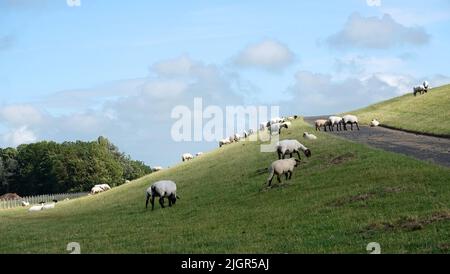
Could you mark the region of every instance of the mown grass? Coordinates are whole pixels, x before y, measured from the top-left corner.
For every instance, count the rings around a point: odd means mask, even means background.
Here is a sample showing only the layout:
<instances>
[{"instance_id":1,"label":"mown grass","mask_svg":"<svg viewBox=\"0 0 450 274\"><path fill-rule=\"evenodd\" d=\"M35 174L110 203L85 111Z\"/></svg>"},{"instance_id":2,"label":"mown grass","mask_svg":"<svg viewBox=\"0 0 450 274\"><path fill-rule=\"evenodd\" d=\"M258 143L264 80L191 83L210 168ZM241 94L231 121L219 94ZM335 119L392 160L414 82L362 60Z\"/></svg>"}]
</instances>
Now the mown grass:
<instances>
[{"instance_id":1,"label":"mown grass","mask_svg":"<svg viewBox=\"0 0 450 274\"><path fill-rule=\"evenodd\" d=\"M440 87L431 89L427 94L414 97L412 92L405 95L372 105L368 107L350 112L357 115L361 123L365 124L369 124L371 120L375 118L379 120L382 124L400 129L410 130L419 132L443 135L450 135L450 120L447 118L450 117L450 85Z\"/></svg>"},{"instance_id":2,"label":"mown grass","mask_svg":"<svg viewBox=\"0 0 450 274\"><path fill-rule=\"evenodd\" d=\"M312 129L305 122L297 120L293 127L283 133L282 138L297 138L311 148L313 155L296 170L292 180L269 189L264 186L268 174L259 172L277 158L275 153L261 153L258 142L243 142L223 147L194 160L148 176L102 194L59 203L54 210L32 213L19 209L0 211L0 253L67 253L66 246L68 242L80 242L82 253L365 253L368 242L380 242L383 253L448 253L450 245L450 222L445 219L429 222L418 228L402 226L401 220L424 220L437 213L449 213L450 170L403 156L370 148L319 132L317 141L301 140L303 131ZM161 210L157 204L155 211L145 210L145 190L151 183L161 179L171 179L177 182L181 198L174 207Z\"/></svg>"}]
</instances>

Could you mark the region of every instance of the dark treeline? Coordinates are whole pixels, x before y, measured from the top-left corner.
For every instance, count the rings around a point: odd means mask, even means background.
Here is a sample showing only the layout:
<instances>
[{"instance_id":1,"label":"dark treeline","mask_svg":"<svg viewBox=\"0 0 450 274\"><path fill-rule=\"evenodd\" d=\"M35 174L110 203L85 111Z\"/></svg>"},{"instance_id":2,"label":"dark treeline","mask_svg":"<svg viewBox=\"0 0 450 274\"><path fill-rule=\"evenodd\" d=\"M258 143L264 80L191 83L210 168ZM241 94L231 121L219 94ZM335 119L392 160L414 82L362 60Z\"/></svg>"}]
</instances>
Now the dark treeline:
<instances>
[{"instance_id":1,"label":"dark treeline","mask_svg":"<svg viewBox=\"0 0 450 274\"><path fill-rule=\"evenodd\" d=\"M132 160L121 152L107 138L99 137L97 141L89 142L65 142L61 144L53 142L42 142L24 145L14 148L0 149L0 194L14 192L21 196L68 192L89 191L93 185L106 183L112 187L122 184L127 180L132 180L151 173L151 169L142 162Z\"/></svg>"}]
</instances>

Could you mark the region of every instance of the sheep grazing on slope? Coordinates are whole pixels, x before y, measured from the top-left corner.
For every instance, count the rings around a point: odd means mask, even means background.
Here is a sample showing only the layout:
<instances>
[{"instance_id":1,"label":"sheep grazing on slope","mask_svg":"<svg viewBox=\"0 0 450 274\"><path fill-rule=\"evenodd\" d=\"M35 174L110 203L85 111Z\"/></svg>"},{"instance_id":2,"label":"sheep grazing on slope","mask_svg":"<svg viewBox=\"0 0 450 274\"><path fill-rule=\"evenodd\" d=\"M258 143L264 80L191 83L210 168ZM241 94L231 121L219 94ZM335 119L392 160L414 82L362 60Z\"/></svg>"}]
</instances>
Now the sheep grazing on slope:
<instances>
[{"instance_id":1,"label":"sheep grazing on slope","mask_svg":"<svg viewBox=\"0 0 450 274\"><path fill-rule=\"evenodd\" d=\"M292 177L293 172L294 168L298 166L299 161L297 159L291 158L289 159L284 159L273 162L269 168L269 171L268 186L271 186L272 181L274 176L277 175L277 179L280 184L281 182L280 175L281 177L284 173L285 174L286 178L286 180L290 180Z\"/></svg>"},{"instance_id":2,"label":"sheep grazing on slope","mask_svg":"<svg viewBox=\"0 0 450 274\"><path fill-rule=\"evenodd\" d=\"M358 130L360 130L358 122L358 118L356 116L352 115L345 115L344 117L343 115L342 121L344 128L344 130L347 130L347 126L345 125L349 124L351 125L351 129L353 132L353 124L356 124Z\"/></svg>"},{"instance_id":3,"label":"sheep grazing on slope","mask_svg":"<svg viewBox=\"0 0 450 274\"><path fill-rule=\"evenodd\" d=\"M100 185L96 185L93 187L98 187L102 189L104 191L110 190L112 188L107 184L98 184Z\"/></svg>"},{"instance_id":4,"label":"sheep grazing on slope","mask_svg":"<svg viewBox=\"0 0 450 274\"><path fill-rule=\"evenodd\" d=\"M239 142L242 138L243 137L239 134L238 133L234 134L233 138L235 142Z\"/></svg>"},{"instance_id":5,"label":"sheep grazing on slope","mask_svg":"<svg viewBox=\"0 0 450 274\"><path fill-rule=\"evenodd\" d=\"M293 153L297 153L299 160L301 160L300 151L299 153L300 150L304 153L307 158L311 157L311 153L310 149L309 149L296 140L283 140L278 143L277 148L278 158L280 159L284 159L285 155L289 154L292 159Z\"/></svg>"},{"instance_id":6,"label":"sheep grazing on slope","mask_svg":"<svg viewBox=\"0 0 450 274\"><path fill-rule=\"evenodd\" d=\"M56 204L56 202L52 202L54 203L51 203L43 205L42 210L54 209Z\"/></svg>"},{"instance_id":7,"label":"sheep grazing on slope","mask_svg":"<svg viewBox=\"0 0 450 274\"><path fill-rule=\"evenodd\" d=\"M198 152L197 154L196 152L196 157L202 156L203 154L203 152Z\"/></svg>"},{"instance_id":8,"label":"sheep grazing on slope","mask_svg":"<svg viewBox=\"0 0 450 274\"><path fill-rule=\"evenodd\" d=\"M413 92L414 96L416 96L418 92L421 95L428 92L429 87L429 83L426 81L425 81L421 84L423 85L414 86L413 88Z\"/></svg>"},{"instance_id":9,"label":"sheep grazing on slope","mask_svg":"<svg viewBox=\"0 0 450 274\"><path fill-rule=\"evenodd\" d=\"M183 162L191 160L194 158L192 154L188 153L186 153L182 155L182 160Z\"/></svg>"},{"instance_id":10,"label":"sheep grazing on slope","mask_svg":"<svg viewBox=\"0 0 450 274\"><path fill-rule=\"evenodd\" d=\"M315 121L315 125L316 131L320 131L320 128L323 127L325 132L326 130L327 132L327 127L331 130L331 124L329 120L324 119L320 119Z\"/></svg>"},{"instance_id":11,"label":"sheep grazing on slope","mask_svg":"<svg viewBox=\"0 0 450 274\"><path fill-rule=\"evenodd\" d=\"M338 131L342 130L342 117L336 116L330 116L328 120L330 125L329 126L331 129L332 132L334 130L334 126L336 126L336 130Z\"/></svg>"},{"instance_id":12,"label":"sheep grazing on slope","mask_svg":"<svg viewBox=\"0 0 450 274\"><path fill-rule=\"evenodd\" d=\"M371 127L377 127L381 124L380 123L378 120L374 119L373 119L370 124Z\"/></svg>"},{"instance_id":13,"label":"sheep grazing on slope","mask_svg":"<svg viewBox=\"0 0 450 274\"><path fill-rule=\"evenodd\" d=\"M297 115L293 115L295 116L290 116L285 118L285 120L290 121L296 120L298 117Z\"/></svg>"},{"instance_id":14,"label":"sheep grazing on slope","mask_svg":"<svg viewBox=\"0 0 450 274\"><path fill-rule=\"evenodd\" d=\"M175 182L167 180L164 180L153 183L146 191L146 209L148 206L149 199L152 205L152 211L154 208L154 201L156 197L159 197L159 202L162 208L164 208L164 198L168 198L169 202L169 206L175 205L177 199L181 199L176 195L177 188Z\"/></svg>"},{"instance_id":15,"label":"sheep grazing on slope","mask_svg":"<svg viewBox=\"0 0 450 274\"><path fill-rule=\"evenodd\" d=\"M317 138L316 136L307 132L304 132L303 137L308 140L316 140Z\"/></svg>"},{"instance_id":16,"label":"sheep grazing on slope","mask_svg":"<svg viewBox=\"0 0 450 274\"><path fill-rule=\"evenodd\" d=\"M231 141L227 138L220 140L219 143L219 147L221 147L228 144L231 144Z\"/></svg>"},{"instance_id":17,"label":"sheep grazing on slope","mask_svg":"<svg viewBox=\"0 0 450 274\"><path fill-rule=\"evenodd\" d=\"M152 168L152 172L157 172L163 170L163 167L159 166L156 166Z\"/></svg>"},{"instance_id":18,"label":"sheep grazing on slope","mask_svg":"<svg viewBox=\"0 0 450 274\"><path fill-rule=\"evenodd\" d=\"M270 126L269 129L271 135L281 134L281 129L284 128L288 129L289 128L289 124L285 123L275 123Z\"/></svg>"}]
</instances>

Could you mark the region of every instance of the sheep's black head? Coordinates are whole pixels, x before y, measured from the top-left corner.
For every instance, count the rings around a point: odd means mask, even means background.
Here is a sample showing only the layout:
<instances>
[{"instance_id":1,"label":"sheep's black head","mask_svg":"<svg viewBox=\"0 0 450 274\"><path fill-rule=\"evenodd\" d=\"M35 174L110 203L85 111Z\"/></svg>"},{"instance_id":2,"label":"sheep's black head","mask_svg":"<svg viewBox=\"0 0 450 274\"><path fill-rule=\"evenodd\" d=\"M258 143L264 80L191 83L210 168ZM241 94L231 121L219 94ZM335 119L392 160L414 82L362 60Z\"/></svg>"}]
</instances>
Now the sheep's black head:
<instances>
[{"instance_id":1,"label":"sheep's black head","mask_svg":"<svg viewBox=\"0 0 450 274\"><path fill-rule=\"evenodd\" d=\"M311 158L311 153L310 149L306 149L304 152L305 156L309 158L310 156Z\"/></svg>"},{"instance_id":2,"label":"sheep's black head","mask_svg":"<svg viewBox=\"0 0 450 274\"><path fill-rule=\"evenodd\" d=\"M297 119L299 117L296 115L294 115L294 119Z\"/></svg>"},{"instance_id":3,"label":"sheep's black head","mask_svg":"<svg viewBox=\"0 0 450 274\"><path fill-rule=\"evenodd\" d=\"M169 198L171 202L173 205L176 204L177 198L175 195L171 195Z\"/></svg>"}]
</instances>

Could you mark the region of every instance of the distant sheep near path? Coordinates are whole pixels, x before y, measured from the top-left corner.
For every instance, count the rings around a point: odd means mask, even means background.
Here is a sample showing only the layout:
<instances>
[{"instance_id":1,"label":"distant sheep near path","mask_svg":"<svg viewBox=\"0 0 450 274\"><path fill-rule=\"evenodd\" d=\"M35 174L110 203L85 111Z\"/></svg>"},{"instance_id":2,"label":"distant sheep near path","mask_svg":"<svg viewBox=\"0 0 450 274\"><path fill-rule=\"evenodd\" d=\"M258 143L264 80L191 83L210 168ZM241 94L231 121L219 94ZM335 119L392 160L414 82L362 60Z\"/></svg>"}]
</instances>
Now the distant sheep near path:
<instances>
[{"instance_id":1,"label":"distant sheep near path","mask_svg":"<svg viewBox=\"0 0 450 274\"><path fill-rule=\"evenodd\" d=\"M230 138L226 138L219 141L219 147L221 147L225 145L233 143L228 139Z\"/></svg>"},{"instance_id":2,"label":"distant sheep near path","mask_svg":"<svg viewBox=\"0 0 450 274\"><path fill-rule=\"evenodd\" d=\"M323 127L325 132L326 130L327 132L327 126L331 132L331 124L329 120L324 119L320 119L315 121L315 125L316 131L320 131L320 128Z\"/></svg>"},{"instance_id":3,"label":"distant sheep near path","mask_svg":"<svg viewBox=\"0 0 450 274\"><path fill-rule=\"evenodd\" d=\"M336 126L336 130L338 131L342 130L342 117L336 116L330 116L328 120L330 125L329 126L332 132L333 130L334 132L334 126Z\"/></svg>"},{"instance_id":4,"label":"distant sheep near path","mask_svg":"<svg viewBox=\"0 0 450 274\"><path fill-rule=\"evenodd\" d=\"M94 186L91 190L91 194L97 194L105 191L104 189L98 186Z\"/></svg>"},{"instance_id":5,"label":"distant sheep near path","mask_svg":"<svg viewBox=\"0 0 450 274\"><path fill-rule=\"evenodd\" d=\"M188 153L186 153L182 155L182 160L183 162L191 160L194 158L192 154Z\"/></svg>"},{"instance_id":6,"label":"distant sheep near path","mask_svg":"<svg viewBox=\"0 0 450 274\"><path fill-rule=\"evenodd\" d=\"M56 202L52 202L54 203L45 204L43 205L42 210L54 209L56 204Z\"/></svg>"},{"instance_id":7,"label":"distant sheep near path","mask_svg":"<svg viewBox=\"0 0 450 274\"><path fill-rule=\"evenodd\" d=\"M30 212L34 212L43 210L44 204L45 203L40 203L42 204L32 206L28 211Z\"/></svg>"},{"instance_id":8,"label":"distant sheep near path","mask_svg":"<svg viewBox=\"0 0 450 274\"><path fill-rule=\"evenodd\" d=\"M176 192L177 190L176 183L172 181L168 180L163 180L153 183L146 191L146 208L148 208L149 199L152 205L152 211L154 208L154 201L156 197L159 197L159 202L162 208L165 208L164 203L164 198L168 198L169 202L169 206L175 205L177 199L181 199L177 196Z\"/></svg>"},{"instance_id":9,"label":"distant sheep near path","mask_svg":"<svg viewBox=\"0 0 450 274\"><path fill-rule=\"evenodd\" d=\"M380 122L375 119L373 119L370 124L371 127L378 127L380 124Z\"/></svg>"},{"instance_id":10,"label":"distant sheep near path","mask_svg":"<svg viewBox=\"0 0 450 274\"><path fill-rule=\"evenodd\" d=\"M347 130L347 126L345 125L349 124L351 125L351 129L353 132L353 124L356 124L358 130L360 130L358 122L358 118L356 116L352 115L345 115L344 117L343 115L342 121L344 128L344 130L348 131Z\"/></svg>"},{"instance_id":11,"label":"distant sheep near path","mask_svg":"<svg viewBox=\"0 0 450 274\"><path fill-rule=\"evenodd\" d=\"M274 176L277 175L277 179L280 184L281 182L280 175L281 177L284 173L285 174L286 178L286 180L290 180L292 177L293 172L295 167L297 167L300 161L296 159L292 158L288 159L285 159L274 161L269 168L269 171L268 186L271 186L272 181Z\"/></svg>"},{"instance_id":12,"label":"distant sheep near path","mask_svg":"<svg viewBox=\"0 0 450 274\"><path fill-rule=\"evenodd\" d=\"M157 172L163 170L163 167L159 166L156 166L152 168L152 172Z\"/></svg>"}]
</instances>

